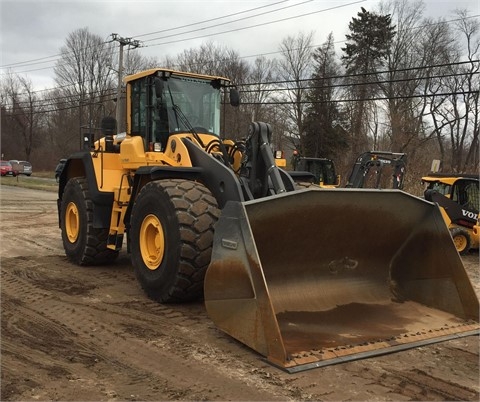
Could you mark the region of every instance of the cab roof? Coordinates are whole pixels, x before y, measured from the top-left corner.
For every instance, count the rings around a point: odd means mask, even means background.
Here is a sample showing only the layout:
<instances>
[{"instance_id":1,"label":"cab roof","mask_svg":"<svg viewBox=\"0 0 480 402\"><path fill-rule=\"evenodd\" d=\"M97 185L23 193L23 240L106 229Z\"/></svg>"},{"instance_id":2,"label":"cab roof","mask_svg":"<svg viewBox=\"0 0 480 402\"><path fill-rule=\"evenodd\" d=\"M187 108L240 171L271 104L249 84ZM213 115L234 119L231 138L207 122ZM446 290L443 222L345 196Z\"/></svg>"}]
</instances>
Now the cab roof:
<instances>
[{"instance_id":1,"label":"cab roof","mask_svg":"<svg viewBox=\"0 0 480 402\"><path fill-rule=\"evenodd\" d=\"M124 82L128 82L144 77L152 75L161 75L158 73L164 73L167 75L171 75L187 77L208 80L218 80L225 81L226 84L230 83L230 79L224 77L218 76L213 76L201 74L185 72L170 69L162 68L155 68L151 69L148 69L135 74L130 75L124 78Z\"/></svg>"},{"instance_id":2,"label":"cab roof","mask_svg":"<svg viewBox=\"0 0 480 402\"><path fill-rule=\"evenodd\" d=\"M426 176L422 177L422 181L427 182L440 182L445 184L452 185L458 180L461 179L474 180L479 181L479 175L469 174L463 174L441 173L430 173Z\"/></svg>"}]
</instances>

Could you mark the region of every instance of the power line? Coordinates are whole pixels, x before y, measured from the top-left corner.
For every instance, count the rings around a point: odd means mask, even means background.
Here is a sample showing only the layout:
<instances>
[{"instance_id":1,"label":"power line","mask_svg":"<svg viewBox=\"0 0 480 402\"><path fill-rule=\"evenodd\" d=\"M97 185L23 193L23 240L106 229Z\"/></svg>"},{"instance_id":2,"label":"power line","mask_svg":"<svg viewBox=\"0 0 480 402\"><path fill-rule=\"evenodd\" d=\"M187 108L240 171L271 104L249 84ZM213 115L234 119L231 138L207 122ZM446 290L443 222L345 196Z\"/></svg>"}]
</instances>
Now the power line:
<instances>
[{"instance_id":1,"label":"power line","mask_svg":"<svg viewBox=\"0 0 480 402\"><path fill-rule=\"evenodd\" d=\"M283 3L290 1L288 0L278 1L278 2L258 7L226 15L205 20L192 23L177 27L165 29L149 33L134 36L139 37L151 35L166 32L168 32L185 28L219 20L233 16L239 15L265 8L274 6L275 5ZM305 2L313 1L314 0L309 0ZM303 4L302 2L298 4ZM274 10L273 12L278 10ZM247 17L250 18L252 17Z\"/></svg>"},{"instance_id":2,"label":"power line","mask_svg":"<svg viewBox=\"0 0 480 402\"><path fill-rule=\"evenodd\" d=\"M242 105L281 105L304 104L313 104L336 103L361 102L372 101L381 101L403 99L416 99L420 98L443 97L462 95L471 95L478 94L478 91L457 91L453 92L447 92L426 94L410 95L399 95L387 97L373 97L362 99L336 99L321 101L302 101L298 102L290 101L276 101L254 102L242 102ZM33 115L46 113L50 113L76 109L82 106L96 105L99 102L85 102L80 105L60 107L54 107L50 109L42 109L44 110L28 113ZM21 115L23 114L14 112L7 115L12 117ZM106 99L106 101L114 101L114 97L110 99Z\"/></svg>"},{"instance_id":3,"label":"power line","mask_svg":"<svg viewBox=\"0 0 480 402\"><path fill-rule=\"evenodd\" d=\"M268 7L271 7L278 4L284 3L291 0L283 0L274 3L259 7L257 7L234 13L197 22L189 24L171 28L165 29L158 31L136 35L134 37L142 37L164 32L169 32L181 29L188 27L202 24L246 13ZM55 55L29 60L22 62L13 63L5 65L0 66L0 68L5 68L17 66L22 66L38 64L39 63L32 63L39 61L42 63L52 62L57 60L47 60L53 58L59 58L63 55L61 53ZM287 7L292 7L309 2L313 1L315 0L309 0ZM244 19L257 17L255 16L245 17ZM279 10L274 10L263 14L274 12ZM30 71L36 71L35 69Z\"/></svg>"},{"instance_id":4,"label":"power line","mask_svg":"<svg viewBox=\"0 0 480 402\"><path fill-rule=\"evenodd\" d=\"M463 18L446 21L442 21L421 26L423 28L430 26L447 23L459 21L465 19L475 18L480 17L480 15L476 15ZM240 59L245 58L257 57L281 53L282 52L270 52L256 55L252 55L240 57ZM272 21L259 25L264 25L286 20L287 19L298 18L307 15L313 14L311 13L304 14L295 16L280 20ZM63 88L70 86L75 84L73 84L60 87L50 88L34 91L35 93L44 92L54 89ZM52 68L53 67L43 67L45 68L35 69L24 71L21 73L44 70ZM236 29L237 30L247 29L258 26L258 25ZM228 32L233 32L234 30L230 31L226 31L214 34L212 35L219 35ZM252 9L230 15L234 15L258 9L257 7L256 9ZM50 58L56 56L49 56L44 58L36 59L34 60L42 60ZM364 0L359 1L347 4L348 5L355 4ZM331 9L327 9L325 10L320 10L313 13L317 13ZM337 41L334 43L341 43L346 41ZM317 47L321 45L313 45L310 47ZM178 40L180 41L193 39L191 38L187 39ZM409 29L416 29L420 27L414 27ZM217 17L218 19L227 17L226 16L222 17ZM334 8L342 7L346 5L341 6L333 7ZM178 27L170 29L173 30L178 29ZM0 76L6 74L4 73L0 73ZM199 24L203 22L194 23L194 24ZM158 44L156 45L150 45L153 46L162 45ZM213 19L202 21L210 21ZM283 2L273 3L276 4ZM151 35L149 34L142 34L145 35ZM278 10L273 10L273 12ZM205 37L209 35L203 36Z\"/></svg>"},{"instance_id":5,"label":"power line","mask_svg":"<svg viewBox=\"0 0 480 402\"><path fill-rule=\"evenodd\" d=\"M250 29L285 21L299 18L348 6L364 2L367 0L358 0L353 2L332 7L316 11L288 17L276 20L253 25L246 27L242 27L221 32L203 35L161 43L148 45L144 47L150 47L163 45L213 36L221 35L227 33ZM230 24L239 21L256 17L262 15L268 14L307 3L315 0L307 0L303 2L262 13L227 22L213 26L188 31L180 34L181 35L223 25ZM228 16L216 17L218 18L203 21L191 24L190 25L194 25L201 24L213 20L226 18ZM227 15L230 16L235 15L259 9L260 7L233 14ZM24 64L24 62L1 66L1 68ZM39 60L62 56L61 54L34 60ZM33 69L21 72L22 73L42 70L41 69ZM178 35L179 34L173 34L160 38L161 39L166 38ZM159 31L159 32L176 30L180 28L178 27L167 30ZM150 35L153 33L146 33L148 34L135 35L138 37ZM159 39L158 37L153 39L149 39L144 41L145 42ZM45 67L43 69L47 69L50 67ZM185 25L184 27L188 27L189 25Z\"/></svg>"},{"instance_id":6,"label":"power line","mask_svg":"<svg viewBox=\"0 0 480 402\"><path fill-rule=\"evenodd\" d=\"M317 81L342 80L358 76L362 76L365 74L356 74L340 75L317 78L313 78L298 80L271 81L267 82L243 83L238 83L236 87L263 86L275 86L275 88L263 88L260 92L273 92L292 91L300 89L304 90L317 89L327 89L339 87L346 87L364 85L374 85L404 82L417 81L429 79L438 79L468 75L476 75L480 73L476 72L458 72L449 74L439 74L428 76L400 78L398 79L372 81L365 83L353 83L349 82L318 86L313 84ZM472 63L479 62L480 60L474 60L470 61L466 61L425 66L415 67L393 70L385 70L370 74L380 75L381 74L391 74L401 72L414 70L433 69L440 67L448 67ZM34 100L33 104L43 105L63 101L67 102L70 100L76 101L80 95L78 94L72 94L53 98L53 100L45 99ZM89 98L108 96L115 93L116 89L110 88L100 92L89 92L84 95ZM312 85L301 87L279 87L280 84L298 83L299 82L310 82ZM18 101L16 105L30 104L32 101ZM241 93L254 93L259 91L254 90L241 90ZM3 106L12 106L8 103Z\"/></svg>"},{"instance_id":7,"label":"power line","mask_svg":"<svg viewBox=\"0 0 480 402\"><path fill-rule=\"evenodd\" d=\"M158 38L150 39L146 41L151 41L160 39L164 39L180 35L184 35L190 33L201 31L212 28L218 28L219 26L228 25L237 22L253 18L283 10L288 9L314 1L315 0L305 0L305 1L295 4L283 7L273 10L264 12L250 16L244 17L234 20L221 23L188 31L177 34L172 34ZM297 16L287 18L287 19L298 18ZM217 34L206 34L206 36L217 35ZM363 2L367 0L359 0L356 2ZM249 29L249 27L245 27L240 30ZM311 13L308 13L302 16L311 15ZM278 22L276 21L266 23L266 24ZM190 38L182 40L190 40ZM232 32L237 30L235 28ZM337 7L343 7L342 5ZM282 19L278 21L283 21ZM219 34L223 33L218 33Z\"/></svg>"},{"instance_id":8,"label":"power line","mask_svg":"<svg viewBox=\"0 0 480 402\"><path fill-rule=\"evenodd\" d=\"M340 80L362 76L371 75L394 74L410 71L419 71L429 69L444 68L480 62L480 58L475 60L471 60L423 66L405 68L401 69L376 71L377 72L351 74L330 76L317 78L308 78L297 80L289 80L246 83L236 83L237 87L264 86L275 86L275 88L264 88L260 92L272 92L293 91L299 89L305 90L312 89L326 89L338 87L366 85L373 85L403 82L418 81L428 79L439 79L467 75L476 75L480 72L464 72L437 74L429 76L400 78L396 79L371 81L364 83L358 82L354 83L350 82L319 86L311 85L303 87L280 87L280 85L287 84L297 84L300 82L307 82L312 84L317 81ZM116 90L112 87L102 92L89 92L85 94L87 97L106 96L109 92L113 94ZM68 99L76 100L80 96L77 94L73 94L60 97L56 97L53 101L60 101L64 98L68 103ZM33 103L44 104L50 104L52 101L48 99L41 99L37 101L33 101ZM240 91L243 93L253 93L258 91L249 89ZM21 102L21 101L16 103L19 105L31 103L27 101ZM11 105L6 103L5 106Z\"/></svg>"},{"instance_id":9,"label":"power line","mask_svg":"<svg viewBox=\"0 0 480 402\"><path fill-rule=\"evenodd\" d=\"M196 39L214 36L221 35L228 33L236 32L259 27L273 24L299 18L337 9L356 4L363 2L367 0L358 0L353 2L320 10L303 14L283 18L271 21L261 23L244 27L237 28L219 32L181 39L156 44L148 45L151 46L157 46L176 43L186 41L194 40Z\"/></svg>"},{"instance_id":10,"label":"power line","mask_svg":"<svg viewBox=\"0 0 480 402\"><path fill-rule=\"evenodd\" d=\"M401 32L423 28L427 28L433 26L455 22L475 18L479 18L480 14L470 16L458 19L454 19L446 21L442 21L430 23L416 27L412 27L407 29L400 30L397 32ZM266 56L283 53L280 51L270 52L266 53L258 54L243 56L241 57L242 59ZM333 42L333 44L337 45L341 43L344 43L348 40L338 40ZM317 48L322 45L317 44L315 45L311 45L310 48Z\"/></svg>"},{"instance_id":11,"label":"power line","mask_svg":"<svg viewBox=\"0 0 480 402\"><path fill-rule=\"evenodd\" d=\"M366 73L357 73L345 75L341 75L329 76L318 78L313 77L295 80L285 80L279 81L261 82L237 84L238 87L247 86L270 85L287 84L301 82L311 82L317 80L329 80L350 78L384 74L388 74L429 69L457 66L467 64L476 63L480 62L480 58L475 60L472 60L438 64L414 67L410 67L392 70L388 70L374 71ZM375 82L374 81L363 83L363 85L381 83L386 83L384 82ZM404 80L417 80L422 79L421 77L414 77ZM448 77L448 75L436 76L436 78ZM359 85L356 83L348 83L344 85ZM467 74L464 72L462 73L457 73L459 75ZM385 82L394 82L394 80L388 80ZM424 77L427 78L434 78L432 77Z\"/></svg>"},{"instance_id":12,"label":"power line","mask_svg":"<svg viewBox=\"0 0 480 402\"><path fill-rule=\"evenodd\" d=\"M360 102L373 101L391 100L402 99L410 99L428 97L444 96L465 95L478 94L478 91L457 91L455 92L434 93L430 94L406 95L401 95L385 97L374 97L362 99L337 99L317 101L301 101L297 102L293 101L277 101L255 102L242 102L243 105L278 105L301 104L312 104L335 103Z\"/></svg>"},{"instance_id":13,"label":"power line","mask_svg":"<svg viewBox=\"0 0 480 402\"><path fill-rule=\"evenodd\" d=\"M329 85L297 87L289 88L291 87L280 88L262 89L261 93L274 92L292 91L299 90L326 89L338 88L343 87L352 87L370 85L375 85L397 83L413 81L419 81L428 79L447 78L456 77L465 75L465 73L459 73L455 74L439 75L434 76L422 77L409 78L390 80L376 81L372 82L360 83L362 82L354 83L342 83ZM260 92L257 90L244 90L239 93L253 93ZM480 74L480 73L472 73L475 74Z\"/></svg>"},{"instance_id":14,"label":"power line","mask_svg":"<svg viewBox=\"0 0 480 402\"><path fill-rule=\"evenodd\" d=\"M417 27L413 27L408 29L415 29L424 28L437 25L442 24L460 21L464 19L478 18L480 15L475 15L459 19L455 19L446 21L441 21L424 25ZM0 68L3 68L16 65L29 65L37 63L24 64L33 61L44 60L59 56L62 56L62 54L52 56L48 56L43 58L35 59L28 61L10 64L8 65L0 66ZM273 52L269 52L260 54L239 57L243 59L255 57L259 57L281 53L281 51L277 51ZM19 74L37 71L52 69L54 67L50 66L36 69L27 70L17 73ZM183 26L184 27L199 24L213 20L211 19ZM193 38L183 39L178 41L183 41L193 39L210 36L211 35L206 35ZM257 7L246 11L227 15L230 16L258 9ZM234 31L224 31L213 35L219 35L225 33L232 32ZM156 32L169 31L179 29L180 27L170 29ZM344 43L346 40L335 41L334 44ZM309 13L298 16L290 17L291 18L298 18L302 16L309 15ZM138 37L153 34L148 32L147 34L135 35ZM264 23L268 24L280 21L280 20ZM44 61L40 63L52 62L57 60L52 60L50 61ZM312 48L321 46L319 45L311 45ZM226 15L222 17L215 18L219 19L227 17ZM314 13L322 12L326 10L320 10ZM160 44L153 44L152 46L162 45ZM0 72L0 76L6 74ZM238 28L241 29L248 29L249 27L244 28ZM38 91L48 91L48 89ZM274 5L282 2L272 4ZM167 43L173 43L172 41ZM270 12L277 11L274 10Z\"/></svg>"},{"instance_id":15,"label":"power line","mask_svg":"<svg viewBox=\"0 0 480 402\"><path fill-rule=\"evenodd\" d=\"M376 71L368 73L362 73L338 75L316 78L314 77L297 80L289 80L247 83L237 83L237 87L262 86L273 86L276 88L266 89L262 89L262 92L270 92L303 89L325 88L325 89L337 87L365 85L372 85L401 82L417 81L427 79L438 79L466 75L468 74L473 75L480 74L477 72L460 72L448 74L437 74L429 76L417 77L410 77L387 80L370 81L365 83L360 83L350 82L325 85L320 87L313 85L302 87L290 87L282 88L280 85L303 82L313 83L317 81L338 80L344 80L348 78L362 77L370 75L395 74L410 71L418 71L430 69L442 68L458 66L466 64L479 63L480 59L470 60L447 63L434 64L425 66L411 67L392 70L388 70ZM104 96L108 92L114 92L116 89L110 88L105 90L107 92L90 92L84 95L89 97ZM55 100L59 101L63 99L77 99L78 93L61 97L56 97ZM51 103L48 99L41 99L33 103ZM242 93L258 92L256 90L243 90ZM29 102L16 102L19 105ZM36 93L41 91L34 91L31 93ZM69 87L69 85L63 87Z\"/></svg>"},{"instance_id":16,"label":"power line","mask_svg":"<svg viewBox=\"0 0 480 402\"><path fill-rule=\"evenodd\" d=\"M195 38L190 38L167 42L170 43L174 43L180 41L190 40L198 38L207 37L214 35L219 35L230 32L249 29L261 26L285 21L315 14L335 9L342 8L347 6L364 2L365 0L358 0L353 2L309 13L302 14L272 21L268 21L263 23L217 33L198 36ZM237 20L231 21L221 24L222 25L230 24L242 20L253 18L262 15L268 14L307 3L308 3L314 0L307 0L302 2L255 15L241 18ZM191 25L195 25L218 19L226 18L226 17L256 10L262 8L262 7L255 8L221 17L191 24ZM52 67L43 67L45 68L23 71L22 73L35 71L46 70ZM190 31L180 34L182 35L187 33L210 28L212 27L208 27ZM166 43L162 43L160 44L153 44L149 46L158 46ZM180 28L176 27L169 30L175 30ZM142 36L151 35L149 34L143 34ZM170 37L175 35L169 35L165 37ZM157 40L155 39L151 39L146 41ZM274 3L275 4L283 3L282 2Z\"/></svg>"}]
</instances>

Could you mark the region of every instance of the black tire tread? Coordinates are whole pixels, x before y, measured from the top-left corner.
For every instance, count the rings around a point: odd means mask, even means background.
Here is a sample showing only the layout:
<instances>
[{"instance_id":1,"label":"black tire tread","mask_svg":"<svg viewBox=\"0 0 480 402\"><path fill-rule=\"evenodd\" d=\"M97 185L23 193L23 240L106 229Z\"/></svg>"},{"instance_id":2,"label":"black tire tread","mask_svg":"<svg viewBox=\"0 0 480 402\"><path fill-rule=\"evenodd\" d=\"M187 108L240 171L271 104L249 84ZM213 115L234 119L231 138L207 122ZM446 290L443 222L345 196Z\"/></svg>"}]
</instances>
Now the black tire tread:
<instances>
[{"instance_id":1,"label":"black tire tread","mask_svg":"<svg viewBox=\"0 0 480 402\"><path fill-rule=\"evenodd\" d=\"M87 180L83 177L78 177L76 178L70 179L66 186L64 194L69 186L77 186L82 195L85 204L86 210L87 229L86 234L86 244L82 251L81 255L77 255L67 254L68 259L75 264L84 266L103 265L114 261L118 255L118 251L112 250L107 248L107 242L109 230L108 228L93 228L93 213L94 205L90 195ZM68 200L64 201L62 202L68 202Z\"/></svg>"},{"instance_id":2,"label":"black tire tread","mask_svg":"<svg viewBox=\"0 0 480 402\"><path fill-rule=\"evenodd\" d=\"M150 298L162 302L169 302L173 303L193 301L203 297L203 283L206 271L210 262L213 240L213 227L220 214L216 200L205 186L199 183L188 180L178 179L169 179L147 184L161 186L168 195L174 207L179 226L180 240L180 256L175 279L167 294L160 294L155 286L150 287L149 284L140 282L144 290Z\"/></svg>"}]
</instances>

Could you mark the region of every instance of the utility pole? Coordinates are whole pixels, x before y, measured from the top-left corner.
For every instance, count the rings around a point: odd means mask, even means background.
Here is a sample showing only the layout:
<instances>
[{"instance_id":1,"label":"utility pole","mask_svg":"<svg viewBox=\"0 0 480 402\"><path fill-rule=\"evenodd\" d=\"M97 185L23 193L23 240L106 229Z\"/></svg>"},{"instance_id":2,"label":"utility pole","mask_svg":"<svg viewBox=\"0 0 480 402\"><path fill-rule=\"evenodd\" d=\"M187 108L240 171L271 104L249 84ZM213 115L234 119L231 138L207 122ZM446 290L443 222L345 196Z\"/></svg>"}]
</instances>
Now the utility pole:
<instances>
[{"instance_id":1,"label":"utility pole","mask_svg":"<svg viewBox=\"0 0 480 402\"><path fill-rule=\"evenodd\" d=\"M116 41L120 44L119 55L118 75L117 94L116 110L117 130L117 134L126 131L125 100L123 93L123 87L122 83L123 75L123 51L125 46L129 46L129 49L134 49L140 46L140 41L129 38L124 38L115 33L111 33L112 41Z\"/></svg>"}]
</instances>

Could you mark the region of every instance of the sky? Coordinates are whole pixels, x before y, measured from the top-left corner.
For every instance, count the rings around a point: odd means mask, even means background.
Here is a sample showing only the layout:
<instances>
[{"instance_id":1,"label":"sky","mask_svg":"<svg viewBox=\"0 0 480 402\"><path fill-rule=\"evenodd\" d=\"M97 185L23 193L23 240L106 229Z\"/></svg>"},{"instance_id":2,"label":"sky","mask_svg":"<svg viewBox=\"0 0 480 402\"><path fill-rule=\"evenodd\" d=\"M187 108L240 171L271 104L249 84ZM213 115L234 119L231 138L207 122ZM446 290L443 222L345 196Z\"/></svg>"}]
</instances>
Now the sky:
<instances>
[{"instance_id":1,"label":"sky","mask_svg":"<svg viewBox=\"0 0 480 402\"><path fill-rule=\"evenodd\" d=\"M333 33L335 41L342 42L348 30L348 23L355 17L362 7L369 11L377 11L380 0L187 0L0 0L0 80L10 71L29 78L37 91L55 87L53 68L68 35L78 29L84 28L108 41L113 33L141 41L142 47L137 50L145 57L155 57L160 61L166 56L174 57L187 49L198 48L201 44L209 42L235 50L240 56L253 61L255 56L278 57L279 44L285 37L314 32L314 46L324 43L329 33ZM480 15L480 0L423 0L425 8L424 16L435 19L440 18L451 19L455 8L470 10L470 15Z\"/></svg>"}]
</instances>

